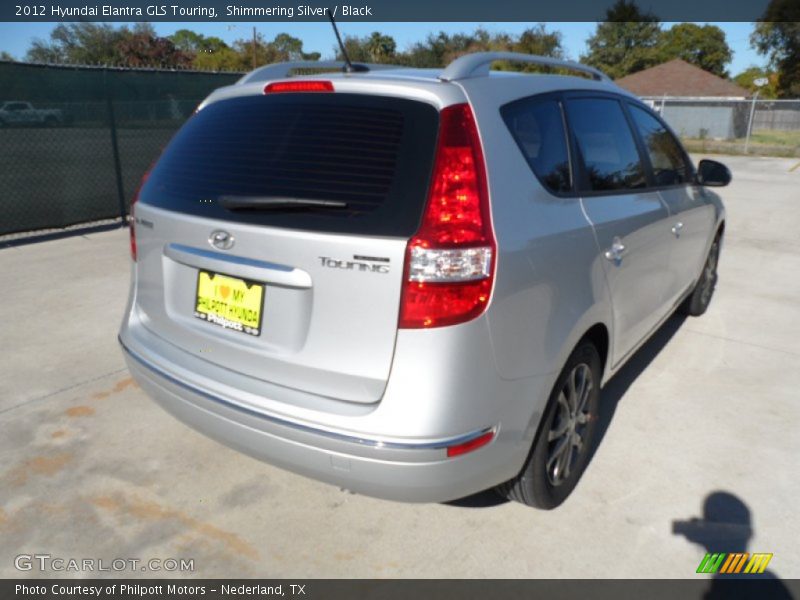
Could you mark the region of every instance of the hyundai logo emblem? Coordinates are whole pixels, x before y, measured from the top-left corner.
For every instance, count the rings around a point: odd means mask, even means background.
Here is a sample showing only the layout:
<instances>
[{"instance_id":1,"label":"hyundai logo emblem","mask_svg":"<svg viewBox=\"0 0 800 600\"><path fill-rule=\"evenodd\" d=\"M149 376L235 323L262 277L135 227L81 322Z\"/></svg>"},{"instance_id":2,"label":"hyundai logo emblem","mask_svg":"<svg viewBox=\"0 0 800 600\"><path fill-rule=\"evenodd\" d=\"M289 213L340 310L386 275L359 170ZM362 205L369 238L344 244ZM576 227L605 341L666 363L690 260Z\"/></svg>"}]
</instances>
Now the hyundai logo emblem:
<instances>
[{"instance_id":1,"label":"hyundai logo emblem","mask_svg":"<svg viewBox=\"0 0 800 600\"><path fill-rule=\"evenodd\" d=\"M223 230L215 230L210 234L209 243L214 247L221 250L229 250L234 246L235 240L231 234Z\"/></svg>"}]
</instances>

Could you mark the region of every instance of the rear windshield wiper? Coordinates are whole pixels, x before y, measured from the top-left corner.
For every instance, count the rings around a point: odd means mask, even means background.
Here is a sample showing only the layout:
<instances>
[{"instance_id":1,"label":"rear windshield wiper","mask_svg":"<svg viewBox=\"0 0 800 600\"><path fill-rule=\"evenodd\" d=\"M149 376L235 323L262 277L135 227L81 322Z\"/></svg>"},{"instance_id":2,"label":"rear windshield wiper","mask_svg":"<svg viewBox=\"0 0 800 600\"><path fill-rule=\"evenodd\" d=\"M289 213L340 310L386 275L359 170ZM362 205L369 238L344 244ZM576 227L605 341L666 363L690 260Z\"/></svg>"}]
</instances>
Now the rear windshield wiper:
<instances>
[{"instance_id":1,"label":"rear windshield wiper","mask_svg":"<svg viewBox=\"0 0 800 600\"><path fill-rule=\"evenodd\" d=\"M229 210L270 210L293 209L343 209L348 207L347 203L342 201L307 199L298 198L251 196L221 196L219 199L220 205Z\"/></svg>"}]
</instances>

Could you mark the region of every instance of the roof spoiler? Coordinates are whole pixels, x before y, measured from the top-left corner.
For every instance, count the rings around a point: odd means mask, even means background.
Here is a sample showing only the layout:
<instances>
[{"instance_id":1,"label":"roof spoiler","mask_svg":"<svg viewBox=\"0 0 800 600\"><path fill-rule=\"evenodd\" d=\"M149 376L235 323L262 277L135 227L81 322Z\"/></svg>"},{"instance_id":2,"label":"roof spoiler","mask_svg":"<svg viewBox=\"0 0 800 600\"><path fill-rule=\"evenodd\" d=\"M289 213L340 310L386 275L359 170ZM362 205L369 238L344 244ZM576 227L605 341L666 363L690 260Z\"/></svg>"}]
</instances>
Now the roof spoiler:
<instances>
[{"instance_id":1,"label":"roof spoiler","mask_svg":"<svg viewBox=\"0 0 800 600\"><path fill-rule=\"evenodd\" d=\"M346 65L345 61L316 61L306 60L269 64L256 69L246 74L238 80L237 84L253 83L276 79L286 78L297 74L296 71L309 71L313 73L298 73L302 74L314 74L328 72L343 72ZM354 72L365 72L383 69L398 69L404 67L388 64L353 63Z\"/></svg>"},{"instance_id":2,"label":"roof spoiler","mask_svg":"<svg viewBox=\"0 0 800 600\"><path fill-rule=\"evenodd\" d=\"M568 69L590 75L595 80L600 81L611 82L610 78L599 70L576 62L541 56L509 52L481 52L462 56L449 64L438 78L443 81L450 81L489 76L491 64L496 61L508 61L535 64L551 67Z\"/></svg>"}]
</instances>

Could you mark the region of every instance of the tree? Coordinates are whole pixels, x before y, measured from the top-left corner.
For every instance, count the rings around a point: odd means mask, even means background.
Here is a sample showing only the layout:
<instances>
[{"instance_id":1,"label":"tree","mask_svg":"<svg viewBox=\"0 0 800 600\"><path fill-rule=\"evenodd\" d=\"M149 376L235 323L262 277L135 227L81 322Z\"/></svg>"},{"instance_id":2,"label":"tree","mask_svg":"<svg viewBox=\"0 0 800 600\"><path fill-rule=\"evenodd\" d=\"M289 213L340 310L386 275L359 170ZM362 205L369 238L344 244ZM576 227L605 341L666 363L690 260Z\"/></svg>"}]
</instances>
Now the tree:
<instances>
[{"instance_id":1,"label":"tree","mask_svg":"<svg viewBox=\"0 0 800 600\"><path fill-rule=\"evenodd\" d=\"M188 29L180 29L169 37L176 48L190 57L192 67L199 70L216 71L224 71L241 70L251 68L252 62L245 65L241 55L227 45L221 38L213 36L205 36ZM252 45L249 51L252 52Z\"/></svg>"},{"instance_id":2,"label":"tree","mask_svg":"<svg viewBox=\"0 0 800 600\"><path fill-rule=\"evenodd\" d=\"M254 39L250 38L243 38L234 41L232 47L239 57L237 70L250 71L254 65L263 65L280 61L274 48L270 47L261 33L258 33Z\"/></svg>"},{"instance_id":3,"label":"tree","mask_svg":"<svg viewBox=\"0 0 800 600\"><path fill-rule=\"evenodd\" d=\"M406 52L398 55L398 60L403 64L419 67L442 67L462 55L473 52L488 51L503 51L529 53L560 58L564 56L560 32L548 32L544 23L527 29L517 36L501 32L492 34L480 27L470 34L464 33L448 34L444 32L429 35L425 41L416 43ZM495 64L494 68L500 70L522 70L526 71L539 70L535 65L503 61Z\"/></svg>"},{"instance_id":4,"label":"tree","mask_svg":"<svg viewBox=\"0 0 800 600\"><path fill-rule=\"evenodd\" d=\"M345 36L343 44L351 61L365 63L371 62L376 63L388 63L395 62L396 54L396 42L391 36L385 35L378 32L374 32L369 36L359 38L355 36ZM335 48L335 55L337 60L343 60L344 57L337 45Z\"/></svg>"},{"instance_id":5,"label":"tree","mask_svg":"<svg viewBox=\"0 0 800 600\"><path fill-rule=\"evenodd\" d=\"M13 61L15 60L13 56L7 52L5 51L0 51L0 60L5 61Z\"/></svg>"},{"instance_id":6,"label":"tree","mask_svg":"<svg viewBox=\"0 0 800 600\"><path fill-rule=\"evenodd\" d=\"M396 41L390 36L384 35L378 32L373 32L366 41L365 46L372 62L379 63L391 63L395 57L396 49Z\"/></svg>"},{"instance_id":7,"label":"tree","mask_svg":"<svg viewBox=\"0 0 800 600\"><path fill-rule=\"evenodd\" d=\"M247 70L252 67L252 63L243 64L243 57L237 51L225 45L214 50L201 51L194 55L192 59L192 67L198 70L215 71L238 71Z\"/></svg>"},{"instance_id":8,"label":"tree","mask_svg":"<svg viewBox=\"0 0 800 600\"><path fill-rule=\"evenodd\" d=\"M261 33L256 35L255 46L256 65L263 65L272 63L299 60L317 60L321 57L319 52L304 53L302 40L285 33L278 33L272 41L266 41ZM237 70L242 70L246 71L252 69L253 64L254 42L252 38L237 39L233 44L233 50L238 56Z\"/></svg>"},{"instance_id":9,"label":"tree","mask_svg":"<svg viewBox=\"0 0 800 600\"><path fill-rule=\"evenodd\" d=\"M97 64L118 66L182 68L190 65L191 56L176 47L170 39L159 37L150 23L136 23L131 30L126 26L116 29L109 24L103 23L80 22L57 25L50 34L50 41L34 40L26 55L27 60L34 62L73 64Z\"/></svg>"},{"instance_id":10,"label":"tree","mask_svg":"<svg viewBox=\"0 0 800 600\"><path fill-rule=\"evenodd\" d=\"M120 64L130 67L139 68L143 67L160 68L187 68L191 65L192 57L176 47L170 39L157 36L152 25L148 23L136 23L132 31L125 28L120 29L120 39L116 46L120 56Z\"/></svg>"},{"instance_id":11,"label":"tree","mask_svg":"<svg viewBox=\"0 0 800 600\"><path fill-rule=\"evenodd\" d=\"M315 60L319 60L320 56L319 52L305 53L303 50L303 42L298 38L296 38L286 33L278 33L272 41L267 45L270 46L281 61Z\"/></svg>"},{"instance_id":12,"label":"tree","mask_svg":"<svg viewBox=\"0 0 800 600\"><path fill-rule=\"evenodd\" d=\"M651 67L661 62L658 46L661 34L660 24L654 15L641 12L633 2L619 0L606 12L606 21L598 24L595 34L586 41L590 52L581 57L581 61L603 71L614 79Z\"/></svg>"},{"instance_id":13,"label":"tree","mask_svg":"<svg viewBox=\"0 0 800 600\"><path fill-rule=\"evenodd\" d=\"M177 49L188 54L194 54L203 50L206 38L202 35L188 29L180 29L170 36L169 38Z\"/></svg>"},{"instance_id":14,"label":"tree","mask_svg":"<svg viewBox=\"0 0 800 600\"><path fill-rule=\"evenodd\" d=\"M525 30L515 39L504 40L502 36L497 34L491 43L497 49L556 58L564 58L564 53L562 45L562 37L560 32L548 32L544 23ZM533 64L519 63L504 63L493 67L503 70L530 72L535 72L539 71L550 72L552 69Z\"/></svg>"},{"instance_id":15,"label":"tree","mask_svg":"<svg viewBox=\"0 0 800 600\"><path fill-rule=\"evenodd\" d=\"M117 29L106 23L78 22L80 23L60 24L51 31L49 42L38 39L34 40L26 56L27 60L34 62L41 62L75 64L119 64L121 57L118 50L118 44L121 39L122 31Z\"/></svg>"},{"instance_id":16,"label":"tree","mask_svg":"<svg viewBox=\"0 0 800 600\"><path fill-rule=\"evenodd\" d=\"M772 0L760 21L756 24L755 29L750 38L751 44L760 54L768 56L771 65L778 72L777 85L777 92L780 97L800 97L800 4L795 0Z\"/></svg>"},{"instance_id":17,"label":"tree","mask_svg":"<svg viewBox=\"0 0 800 600\"><path fill-rule=\"evenodd\" d=\"M777 74L760 67L752 66L734 77L734 81L739 85L753 92L758 90L760 98L777 98L777 88L778 78ZM767 79L768 83L762 86L755 85L755 79Z\"/></svg>"},{"instance_id":18,"label":"tree","mask_svg":"<svg viewBox=\"0 0 800 600\"><path fill-rule=\"evenodd\" d=\"M562 46L562 36L560 32L548 32L545 25L541 23L534 27L529 28L522 32L517 40L513 44L512 51L558 58L564 58L564 52Z\"/></svg>"},{"instance_id":19,"label":"tree","mask_svg":"<svg viewBox=\"0 0 800 600\"><path fill-rule=\"evenodd\" d=\"M726 41L725 34L720 28L714 25L708 25L700 26L693 23L681 23L673 26L661 34L661 42L659 46L663 55L662 60L667 61L676 58L682 59L720 77L727 77L726 66L730 63L733 53Z\"/></svg>"}]
</instances>

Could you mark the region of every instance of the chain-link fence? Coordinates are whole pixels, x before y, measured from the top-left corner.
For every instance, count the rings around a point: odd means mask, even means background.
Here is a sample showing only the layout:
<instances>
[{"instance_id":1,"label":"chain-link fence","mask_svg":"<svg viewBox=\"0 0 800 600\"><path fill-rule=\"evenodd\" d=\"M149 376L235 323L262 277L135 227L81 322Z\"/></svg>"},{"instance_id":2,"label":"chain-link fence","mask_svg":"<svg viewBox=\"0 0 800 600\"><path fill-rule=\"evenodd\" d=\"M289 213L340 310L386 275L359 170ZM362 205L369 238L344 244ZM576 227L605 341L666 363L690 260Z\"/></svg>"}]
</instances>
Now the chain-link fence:
<instances>
[{"instance_id":1,"label":"chain-link fence","mask_svg":"<svg viewBox=\"0 0 800 600\"><path fill-rule=\"evenodd\" d=\"M682 98L665 96L643 98L647 103L657 110L680 136L691 150L705 152L723 152L786 156L800 156L800 100Z\"/></svg>"},{"instance_id":2,"label":"chain-link fence","mask_svg":"<svg viewBox=\"0 0 800 600\"><path fill-rule=\"evenodd\" d=\"M235 82L241 74L55 66L0 62L0 236L123 217L144 172L173 134L192 113L199 102L213 89Z\"/></svg>"}]
</instances>

